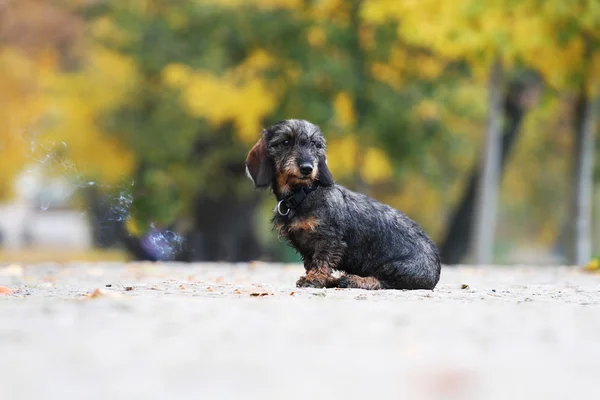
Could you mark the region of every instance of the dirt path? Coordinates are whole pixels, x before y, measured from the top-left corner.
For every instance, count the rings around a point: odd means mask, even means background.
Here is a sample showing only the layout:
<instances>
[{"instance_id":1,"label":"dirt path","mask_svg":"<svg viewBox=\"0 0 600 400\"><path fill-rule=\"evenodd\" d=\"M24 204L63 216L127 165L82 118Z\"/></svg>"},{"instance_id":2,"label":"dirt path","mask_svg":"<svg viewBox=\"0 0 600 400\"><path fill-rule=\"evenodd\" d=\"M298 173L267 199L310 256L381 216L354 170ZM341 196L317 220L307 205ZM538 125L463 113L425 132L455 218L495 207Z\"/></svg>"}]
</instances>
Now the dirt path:
<instances>
[{"instance_id":1,"label":"dirt path","mask_svg":"<svg viewBox=\"0 0 600 400\"><path fill-rule=\"evenodd\" d=\"M303 270L298 266L263 265L74 264L70 265L0 266L0 284L14 293L0 295L0 399L299 399L313 398L474 399L552 399L597 398L600 382L600 277L567 268L446 268L436 291L382 291L297 289L293 285Z\"/></svg>"}]
</instances>

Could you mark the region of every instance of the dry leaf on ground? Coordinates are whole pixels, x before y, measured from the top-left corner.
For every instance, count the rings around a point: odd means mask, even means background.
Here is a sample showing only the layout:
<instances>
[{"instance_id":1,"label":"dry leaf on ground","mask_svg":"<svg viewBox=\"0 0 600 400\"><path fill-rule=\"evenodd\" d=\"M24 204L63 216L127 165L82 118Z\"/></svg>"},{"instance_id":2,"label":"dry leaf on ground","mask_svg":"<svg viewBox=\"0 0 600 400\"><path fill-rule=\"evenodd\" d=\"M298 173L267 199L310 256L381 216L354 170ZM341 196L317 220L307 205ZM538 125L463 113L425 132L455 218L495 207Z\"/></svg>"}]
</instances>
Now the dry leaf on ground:
<instances>
[{"instance_id":1,"label":"dry leaf on ground","mask_svg":"<svg viewBox=\"0 0 600 400\"><path fill-rule=\"evenodd\" d=\"M600 272L600 259L592 259L588 264L583 267L584 270L590 272Z\"/></svg>"},{"instance_id":2,"label":"dry leaf on ground","mask_svg":"<svg viewBox=\"0 0 600 400\"><path fill-rule=\"evenodd\" d=\"M99 298L104 296L104 292L97 288L93 292L84 294L83 296L89 298Z\"/></svg>"},{"instance_id":3,"label":"dry leaf on ground","mask_svg":"<svg viewBox=\"0 0 600 400\"><path fill-rule=\"evenodd\" d=\"M85 293L83 296L88 299L95 299L104 297L108 297L117 298L123 296L119 294L119 293L102 290L98 288L96 289L90 293Z\"/></svg>"},{"instance_id":4,"label":"dry leaf on ground","mask_svg":"<svg viewBox=\"0 0 600 400\"><path fill-rule=\"evenodd\" d=\"M6 287L2 286L0 286L0 295L8 295L13 293L14 292L10 289Z\"/></svg>"},{"instance_id":5,"label":"dry leaf on ground","mask_svg":"<svg viewBox=\"0 0 600 400\"><path fill-rule=\"evenodd\" d=\"M252 293L249 295L253 297L257 297L268 296L269 294L270 293L263 292L261 293Z\"/></svg>"}]
</instances>

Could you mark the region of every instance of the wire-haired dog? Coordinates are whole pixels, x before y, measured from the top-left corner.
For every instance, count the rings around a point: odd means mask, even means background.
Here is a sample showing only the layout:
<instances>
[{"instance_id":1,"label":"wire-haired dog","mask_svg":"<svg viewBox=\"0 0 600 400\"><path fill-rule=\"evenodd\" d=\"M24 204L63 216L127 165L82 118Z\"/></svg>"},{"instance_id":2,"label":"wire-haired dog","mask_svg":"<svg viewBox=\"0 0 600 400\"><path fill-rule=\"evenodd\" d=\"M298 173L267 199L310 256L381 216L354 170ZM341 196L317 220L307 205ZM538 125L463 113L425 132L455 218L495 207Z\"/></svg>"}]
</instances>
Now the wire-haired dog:
<instances>
[{"instance_id":1,"label":"wire-haired dog","mask_svg":"<svg viewBox=\"0 0 600 400\"><path fill-rule=\"evenodd\" d=\"M349 190L335 183L327 166L326 155L326 142L319 128L312 123L302 120L284 120L263 131L260 139L248 154L246 161L247 172L257 188L271 188L278 201L273 219L274 227L303 257L306 274L295 283L299 287L336 287L374 289L433 289L439 281L441 267L438 252L434 244L418 225L401 212L366 196ZM338 279L332 275L333 270L345 271Z\"/></svg>"}]
</instances>

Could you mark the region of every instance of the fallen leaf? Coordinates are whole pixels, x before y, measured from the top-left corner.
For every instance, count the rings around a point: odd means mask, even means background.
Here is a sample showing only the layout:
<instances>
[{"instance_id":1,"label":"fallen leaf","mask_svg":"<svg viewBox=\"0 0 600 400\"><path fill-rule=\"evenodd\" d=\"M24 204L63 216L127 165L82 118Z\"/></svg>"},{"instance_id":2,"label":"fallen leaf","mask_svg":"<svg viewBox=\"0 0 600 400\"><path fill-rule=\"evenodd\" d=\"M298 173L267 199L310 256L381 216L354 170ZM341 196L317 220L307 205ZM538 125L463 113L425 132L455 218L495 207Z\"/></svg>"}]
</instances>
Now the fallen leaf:
<instances>
[{"instance_id":1,"label":"fallen leaf","mask_svg":"<svg viewBox=\"0 0 600 400\"><path fill-rule=\"evenodd\" d=\"M467 284L462 284L461 287L461 289L468 289L469 287L469 285Z\"/></svg>"},{"instance_id":2,"label":"fallen leaf","mask_svg":"<svg viewBox=\"0 0 600 400\"><path fill-rule=\"evenodd\" d=\"M268 296L269 294L270 293L263 292L261 293L252 293L249 295L253 297L257 297Z\"/></svg>"},{"instance_id":3,"label":"fallen leaf","mask_svg":"<svg viewBox=\"0 0 600 400\"><path fill-rule=\"evenodd\" d=\"M131 286L126 286L125 289L125 291L132 291L133 289L133 287Z\"/></svg>"},{"instance_id":4,"label":"fallen leaf","mask_svg":"<svg viewBox=\"0 0 600 400\"><path fill-rule=\"evenodd\" d=\"M184 288L183 284L181 284L177 287L181 290L185 290L185 286Z\"/></svg>"},{"instance_id":5,"label":"fallen leaf","mask_svg":"<svg viewBox=\"0 0 600 400\"><path fill-rule=\"evenodd\" d=\"M87 293L83 296L94 299L95 298L99 298L104 296L104 294L101 290L97 288L91 293Z\"/></svg>"},{"instance_id":6,"label":"fallen leaf","mask_svg":"<svg viewBox=\"0 0 600 400\"><path fill-rule=\"evenodd\" d=\"M588 264L583 267L583 268L585 271L594 272L599 272L600 270L600 260L598 259L592 259Z\"/></svg>"},{"instance_id":7,"label":"fallen leaf","mask_svg":"<svg viewBox=\"0 0 600 400\"><path fill-rule=\"evenodd\" d=\"M234 293L239 294L241 294L241 291L240 293L239 289L236 288L234 291Z\"/></svg>"},{"instance_id":8,"label":"fallen leaf","mask_svg":"<svg viewBox=\"0 0 600 400\"><path fill-rule=\"evenodd\" d=\"M95 290L90 293L85 293L83 296L88 299L94 299L106 297L109 298L118 298L123 296L123 295L113 291L105 291L98 288L95 289Z\"/></svg>"},{"instance_id":9,"label":"fallen leaf","mask_svg":"<svg viewBox=\"0 0 600 400\"><path fill-rule=\"evenodd\" d=\"M2 286L0 286L0 295L8 295L13 293L14 292L10 289L6 287Z\"/></svg>"},{"instance_id":10,"label":"fallen leaf","mask_svg":"<svg viewBox=\"0 0 600 400\"><path fill-rule=\"evenodd\" d=\"M213 292L213 289L211 287L207 287L206 290L209 292Z\"/></svg>"},{"instance_id":11,"label":"fallen leaf","mask_svg":"<svg viewBox=\"0 0 600 400\"><path fill-rule=\"evenodd\" d=\"M292 296L296 293L292 291L293 292L290 292L289 296Z\"/></svg>"}]
</instances>

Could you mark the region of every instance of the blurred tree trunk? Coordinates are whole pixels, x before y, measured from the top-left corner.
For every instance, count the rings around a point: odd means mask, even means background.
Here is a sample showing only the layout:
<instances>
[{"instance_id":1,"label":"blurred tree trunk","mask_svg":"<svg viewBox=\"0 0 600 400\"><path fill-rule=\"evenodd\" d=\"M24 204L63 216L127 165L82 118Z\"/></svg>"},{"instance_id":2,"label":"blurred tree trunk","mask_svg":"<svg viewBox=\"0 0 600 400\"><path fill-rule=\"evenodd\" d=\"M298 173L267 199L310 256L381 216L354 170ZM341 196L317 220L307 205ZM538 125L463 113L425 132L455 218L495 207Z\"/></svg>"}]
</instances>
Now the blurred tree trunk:
<instances>
[{"instance_id":1,"label":"blurred tree trunk","mask_svg":"<svg viewBox=\"0 0 600 400\"><path fill-rule=\"evenodd\" d=\"M576 265L583 265L591 259L592 254L592 230L591 226L592 216L592 205L594 181L593 171L594 167L594 134L596 119L596 109L594 101L587 92L587 87L584 83L580 90L576 105L574 125L573 168L573 183L571 216L569 220L572 225L571 229L573 241L572 262Z\"/></svg>"},{"instance_id":2,"label":"blurred tree trunk","mask_svg":"<svg viewBox=\"0 0 600 400\"><path fill-rule=\"evenodd\" d=\"M198 195L195 201L194 210L193 230L187 235L186 246L187 250L183 256L184 261L211 261L242 262L260 259L264 252L258 239L255 219L260 201L260 196L254 196L250 199L240 198L233 195L215 199L204 195Z\"/></svg>"},{"instance_id":3,"label":"blurred tree trunk","mask_svg":"<svg viewBox=\"0 0 600 400\"><path fill-rule=\"evenodd\" d=\"M475 213L473 247L474 263L479 265L492 263L497 211L497 195L498 191L501 150L502 102L503 67L501 60L497 58L492 65L489 80L489 107L488 124L485 141L484 154L482 161L482 172L478 184L478 189L475 207Z\"/></svg>"},{"instance_id":4,"label":"blurred tree trunk","mask_svg":"<svg viewBox=\"0 0 600 400\"><path fill-rule=\"evenodd\" d=\"M527 112L537 103L540 91L540 82L538 77L529 73L524 73L511 82L504 100L504 122L501 147L499 178L501 178L510 155L518 138L522 121ZM477 185L480 180L480 160L471 171L469 179L462 197L455 211L450 219L441 247L441 256L444 263L451 265L460 263L467 254L472 235L474 210L477 193Z\"/></svg>"},{"instance_id":5,"label":"blurred tree trunk","mask_svg":"<svg viewBox=\"0 0 600 400\"><path fill-rule=\"evenodd\" d=\"M110 197L100 192L95 186L85 188L83 194L87 210L87 215L90 226L93 246L100 248L110 248L119 245L121 234L121 227L122 223L111 218L111 214L112 206Z\"/></svg>"},{"instance_id":6,"label":"blurred tree trunk","mask_svg":"<svg viewBox=\"0 0 600 400\"><path fill-rule=\"evenodd\" d=\"M600 227L600 185L597 181L595 184L594 203L592 207L592 211L593 215L594 223L593 225L596 229L592 231L592 250L596 249L593 255L598 256L600 253L597 252L600 250L600 231L597 227Z\"/></svg>"},{"instance_id":7,"label":"blurred tree trunk","mask_svg":"<svg viewBox=\"0 0 600 400\"><path fill-rule=\"evenodd\" d=\"M354 75L356 84L353 93L355 102L356 122L356 126L359 132L363 125L364 117L368 112L369 102L366 91L368 76L365 53L360 41L361 21L360 12L361 14L362 0L352 0L350 7L350 42L349 46ZM369 189L361 174L364 163L363 151L359 148L355 155L355 159L354 190L362 193L367 194ZM359 143L362 143L359 137Z\"/></svg>"},{"instance_id":8,"label":"blurred tree trunk","mask_svg":"<svg viewBox=\"0 0 600 400\"><path fill-rule=\"evenodd\" d=\"M266 249L263 249L258 238L258 231L255 220L258 215L259 204L263 196L256 190L251 190L252 184L245 174L245 165L236 154L233 158L226 157L217 165L213 168L214 175L211 179L220 179L219 185L204 188L197 193L193 201L192 210L192 226L186 237L185 251L180 255L181 261L209 261L242 262L256 260L265 255ZM234 131L233 126L227 125L220 128L218 137L215 141L195 143L194 158L198 160L206 159L210 154L233 145ZM242 195L240 190L241 186L247 187L249 191Z\"/></svg>"}]
</instances>

